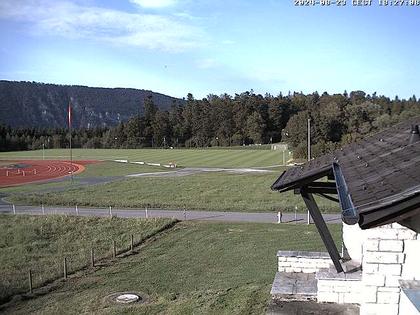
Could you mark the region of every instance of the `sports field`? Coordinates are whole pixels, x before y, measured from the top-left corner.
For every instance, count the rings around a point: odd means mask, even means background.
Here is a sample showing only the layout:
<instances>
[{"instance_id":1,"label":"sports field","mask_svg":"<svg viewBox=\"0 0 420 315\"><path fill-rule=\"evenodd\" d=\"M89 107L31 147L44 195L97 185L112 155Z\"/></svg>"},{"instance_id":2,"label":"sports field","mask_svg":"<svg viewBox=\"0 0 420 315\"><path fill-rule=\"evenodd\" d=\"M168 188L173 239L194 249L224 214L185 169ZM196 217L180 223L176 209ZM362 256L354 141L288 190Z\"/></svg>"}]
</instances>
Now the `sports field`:
<instances>
[{"instance_id":1,"label":"sports field","mask_svg":"<svg viewBox=\"0 0 420 315\"><path fill-rule=\"evenodd\" d=\"M97 149L73 149L73 159L78 160L129 160L130 162L139 161L164 164L172 162L183 167L264 167L276 165L282 165L292 157L288 152L268 150L254 150L200 149ZM42 150L12 152L0 152L0 159L61 159L68 160L70 157L68 149L52 149L44 151L44 156Z\"/></svg>"},{"instance_id":2,"label":"sports field","mask_svg":"<svg viewBox=\"0 0 420 315\"><path fill-rule=\"evenodd\" d=\"M260 212L294 211L305 212L306 208L301 198L291 193L279 194L270 190L271 185L285 168L281 166L271 167L263 167L277 165L282 161L282 152L266 150L195 150L191 149L177 150L150 149L134 150L106 150L83 149L74 151L74 160L106 160L98 163L87 164L84 171L74 177L73 183L69 179L51 183L40 183L4 188L0 191L8 195L5 199L16 204L33 205L44 205L102 207L142 208L179 209L221 211ZM195 173L184 176L147 177L129 178L124 176L131 174L183 171L187 168L199 166L208 167L231 167L267 169L267 173L253 172L239 174L232 172L207 172ZM113 160L142 161L156 163L163 163L184 161L180 164L186 168L167 169L163 167L114 162ZM30 151L26 152L0 153L2 159L38 157L42 151ZM332 213L337 212L337 204L320 198L319 205L323 212ZM68 150L45 150L45 157L65 159Z\"/></svg>"}]
</instances>

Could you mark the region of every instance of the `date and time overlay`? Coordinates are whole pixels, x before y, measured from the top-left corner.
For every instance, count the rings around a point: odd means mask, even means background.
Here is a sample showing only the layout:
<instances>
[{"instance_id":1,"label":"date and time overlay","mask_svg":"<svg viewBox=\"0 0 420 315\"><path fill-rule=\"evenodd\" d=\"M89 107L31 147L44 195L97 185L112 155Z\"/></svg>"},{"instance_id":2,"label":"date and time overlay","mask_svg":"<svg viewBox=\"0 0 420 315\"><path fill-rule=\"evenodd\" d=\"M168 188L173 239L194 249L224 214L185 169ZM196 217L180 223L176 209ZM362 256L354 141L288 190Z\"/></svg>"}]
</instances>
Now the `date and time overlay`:
<instances>
[{"instance_id":1,"label":"date and time overlay","mask_svg":"<svg viewBox=\"0 0 420 315\"><path fill-rule=\"evenodd\" d=\"M294 6L322 6L326 7L331 6L345 7L343 6L364 7L376 6L383 7L407 7L411 6L420 7L420 0L293 0Z\"/></svg>"}]
</instances>

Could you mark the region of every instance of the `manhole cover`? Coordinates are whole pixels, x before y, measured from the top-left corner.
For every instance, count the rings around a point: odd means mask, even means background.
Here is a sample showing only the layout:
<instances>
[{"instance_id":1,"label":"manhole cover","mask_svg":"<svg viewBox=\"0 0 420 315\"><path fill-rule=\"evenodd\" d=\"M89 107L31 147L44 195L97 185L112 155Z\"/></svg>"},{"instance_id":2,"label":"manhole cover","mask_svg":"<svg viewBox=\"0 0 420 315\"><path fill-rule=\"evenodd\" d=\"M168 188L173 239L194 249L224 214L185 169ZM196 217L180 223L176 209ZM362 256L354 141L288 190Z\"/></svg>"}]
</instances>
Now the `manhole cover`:
<instances>
[{"instance_id":1,"label":"manhole cover","mask_svg":"<svg viewBox=\"0 0 420 315\"><path fill-rule=\"evenodd\" d=\"M116 301L119 303L123 303L125 304L137 302L140 298L138 295L134 294L122 294L116 297Z\"/></svg>"},{"instance_id":2,"label":"manhole cover","mask_svg":"<svg viewBox=\"0 0 420 315\"><path fill-rule=\"evenodd\" d=\"M142 293L136 292L116 292L105 297L104 300L107 303L116 304L114 303L120 304L141 303L146 303L148 299L146 295Z\"/></svg>"}]
</instances>

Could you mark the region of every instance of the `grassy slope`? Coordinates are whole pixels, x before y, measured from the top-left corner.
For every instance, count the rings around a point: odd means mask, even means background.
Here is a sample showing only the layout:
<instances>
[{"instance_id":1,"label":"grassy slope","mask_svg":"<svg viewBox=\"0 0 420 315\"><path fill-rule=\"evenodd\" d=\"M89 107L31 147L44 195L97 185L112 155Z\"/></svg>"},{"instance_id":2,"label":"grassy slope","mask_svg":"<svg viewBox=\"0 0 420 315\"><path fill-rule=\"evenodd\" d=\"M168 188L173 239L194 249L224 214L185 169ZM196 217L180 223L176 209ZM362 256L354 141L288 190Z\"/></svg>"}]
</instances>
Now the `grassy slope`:
<instances>
[{"instance_id":1,"label":"grassy slope","mask_svg":"<svg viewBox=\"0 0 420 315\"><path fill-rule=\"evenodd\" d=\"M27 277L29 269L33 269L35 286L49 279L53 279L62 274L62 263L64 257L68 257L70 270L86 265L89 261L90 248L94 247L97 257L109 255L113 238L117 243L119 247L128 247L131 233L135 235L135 239L140 240L173 221L165 219L141 220L142 219L95 218L56 216L20 216L0 215L0 273L1 277L0 294L0 300L14 293L28 290Z\"/></svg>"},{"instance_id":2,"label":"grassy slope","mask_svg":"<svg viewBox=\"0 0 420 315\"><path fill-rule=\"evenodd\" d=\"M183 208L201 210L258 212L275 211L294 211L296 205L299 211L307 210L301 197L290 192L280 194L269 189L279 174L275 172L271 174L250 174L236 175L220 173L208 173L183 177L165 178L136 178L102 185L72 189L61 192L38 194L14 194L9 199L15 203L28 204L66 205L71 206L76 205L106 207L110 205L117 207L137 208L148 207L168 209L179 209ZM338 208L336 203L321 198L319 205L323 212L336 212Z\"/></svg>"},{"instance_id":3,"label":"grassy slope","mask_svg":"<svg viewBox=\"0 0 420 315\"><path fill-rule=\"evenodd\" d=\"M103 160L126 159L133 161L142 161L166 164L170 162L174 162L181 166L194 167L258 167L282 164L283 160L282 152L267 150L230 150L216 149L212 150L200 149L175 149L173 150L153 149L73 149L73 159L98 159ZM15 158L42 159L42 150L34 151L6 152L0 153L0 159ZM51 159L58 158L65 159L69 159L68 149L52 149L46 151L46 158ZM286 153L285 159L286 161L290 158Z\"/></svg>"},{"instance_id":4,"label":"grassy slope","mask_svg":"<svg viewBox=\"0 0 420 315\"><path fill-rule=\"evenodd\" d=\"M172 230L140 250L139 254L120 259L111 266L103 268L85 277L73 278L50 293L31 300L22 301L9 310L19 314L39 313L46 314L79 313L110 314L250 314L262 314L269 299L269 292L276 268L276 251L280 249L291 250L325 250L314 226L296 225L208 223L189 222L177 224ZM117 291L132 291L146 293L149 297L149 303L129 306L118 306L104 302L104 297ZM340 225L334 225L330 228L338 244L340 244Z\"/></svg>"}]
</instances>

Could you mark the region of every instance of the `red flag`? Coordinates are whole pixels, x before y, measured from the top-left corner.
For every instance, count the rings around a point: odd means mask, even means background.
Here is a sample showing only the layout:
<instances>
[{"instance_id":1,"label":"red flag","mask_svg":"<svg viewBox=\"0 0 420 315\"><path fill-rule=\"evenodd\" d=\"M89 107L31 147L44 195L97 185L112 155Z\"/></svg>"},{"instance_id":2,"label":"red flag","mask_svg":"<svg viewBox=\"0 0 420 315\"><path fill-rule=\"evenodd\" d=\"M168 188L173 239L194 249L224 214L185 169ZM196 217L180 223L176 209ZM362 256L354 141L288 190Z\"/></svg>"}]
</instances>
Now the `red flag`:
<instances>
[{"instance_id":1,"label":"red flag","mask_svg":"<svg viewBox=\"0 0 420 315\"><path fill-rule=\"evenodd\" d=\"M68 124L70 129L71 127L71 123L72 119L71 115L72 115L71 103L69 103L68 110Z\"/></svg>"}]
</instances>

